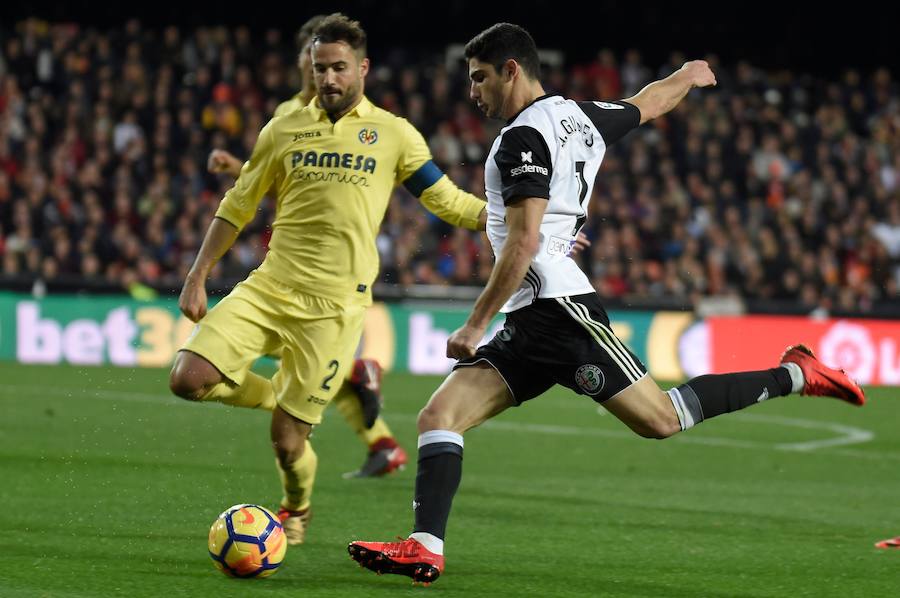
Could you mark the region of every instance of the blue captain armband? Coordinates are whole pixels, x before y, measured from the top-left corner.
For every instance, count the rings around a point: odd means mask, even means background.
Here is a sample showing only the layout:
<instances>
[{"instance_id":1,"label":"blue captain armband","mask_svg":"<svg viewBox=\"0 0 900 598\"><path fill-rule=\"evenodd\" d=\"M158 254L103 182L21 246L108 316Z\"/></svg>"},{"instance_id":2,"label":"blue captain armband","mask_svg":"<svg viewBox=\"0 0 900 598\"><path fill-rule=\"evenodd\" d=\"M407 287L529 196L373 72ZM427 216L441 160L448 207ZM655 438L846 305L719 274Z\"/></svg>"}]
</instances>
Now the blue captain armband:
<instances>
[{"instance_id":1,"label":"blue captain armband","mask_svg":"<svg viewBox=\"0 0 900 598\"><path fill-rule=\"evenodd\" d=\"M436 183L444 174L438 166L431 160L423 164L420 168L403 182L404 187L417 198L421 196L424 191Z\"/></svg>"}]
</instances>

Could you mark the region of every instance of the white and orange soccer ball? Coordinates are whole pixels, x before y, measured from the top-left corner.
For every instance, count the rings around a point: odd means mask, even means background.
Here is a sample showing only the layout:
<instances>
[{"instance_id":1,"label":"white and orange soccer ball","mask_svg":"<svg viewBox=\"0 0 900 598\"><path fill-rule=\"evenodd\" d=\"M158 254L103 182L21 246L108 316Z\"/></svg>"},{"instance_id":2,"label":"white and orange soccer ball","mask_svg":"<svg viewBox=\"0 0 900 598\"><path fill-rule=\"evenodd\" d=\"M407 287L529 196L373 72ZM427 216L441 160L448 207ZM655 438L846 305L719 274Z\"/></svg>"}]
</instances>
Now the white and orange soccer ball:
<instances>
[{"instance_id":1,"label":"white and orange soccer ball","mask_svg":"<svg viewBox=\"0 0 900 598\"><path fill-rule=\"evenodd\" d=\"M227 575L240 578L267 577L276 572L284 558L287 545L282 525L277 516L266 508L250 504L239 504L231 507L220 514L210 528L208 543L209 553L216 567Z\"/></svg>"}]
</instances>

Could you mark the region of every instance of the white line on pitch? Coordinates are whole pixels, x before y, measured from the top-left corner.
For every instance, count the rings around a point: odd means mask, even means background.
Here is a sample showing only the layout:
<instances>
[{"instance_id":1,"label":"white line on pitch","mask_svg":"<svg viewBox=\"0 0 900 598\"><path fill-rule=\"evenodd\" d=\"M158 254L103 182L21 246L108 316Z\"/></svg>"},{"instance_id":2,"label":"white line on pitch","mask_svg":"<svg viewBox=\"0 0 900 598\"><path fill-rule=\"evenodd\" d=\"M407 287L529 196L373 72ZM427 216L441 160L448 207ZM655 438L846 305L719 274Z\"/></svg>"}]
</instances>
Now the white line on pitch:
<instances>
[{"instance_id":1,"label":"white line on pitch","mask_svg":"<svg viewBox=\"0 0 900 598\"><path fill-rule=\"evenodd\" d=\"M785 443L775 445L777 449L793 451L811 451L823 448L870 442L874 437L874 433L868 430L834 423L771 415L744 413L738 417L745 420L782 425L807 429L826 430L841 435L833 438L805 442Z\"/></svg>"},{"instance_id":2,"label":"white line on pitch","mask_svg":"<svg viewBox=\"0 0 900 598\"><path fill-rule=\"evenodd\" d=\"M871 431L859 428L826 422L771 415L741 413L734 417L736 421L758 422L806 429L825 430L840 435L832 438L804 442L771 444L754 441L705 436L679 435L672 440L682 443L758 450L764 449L799 452L809 452L820 449L869 442L875 437ZM197 405L193 402L175 399L172 395L135 392L126 390L84 390L74 391L70 389L0 384L0 393L7 391L20 395L71 398L75 397L108 400L175 405ZM559 425L521 423L498 420L490 420L481 426L491 429L513 432L529 432L542 434L572 436L585 436L624 439L636 438L634 433L622 430L609 430L594 428ZM857 458L863 458L900 460L900 454L881 452L833 450L828 453ZM391 413L388 419L402 421L413 421L417 418L414 414Z\"/></svg>"}]
</instances>

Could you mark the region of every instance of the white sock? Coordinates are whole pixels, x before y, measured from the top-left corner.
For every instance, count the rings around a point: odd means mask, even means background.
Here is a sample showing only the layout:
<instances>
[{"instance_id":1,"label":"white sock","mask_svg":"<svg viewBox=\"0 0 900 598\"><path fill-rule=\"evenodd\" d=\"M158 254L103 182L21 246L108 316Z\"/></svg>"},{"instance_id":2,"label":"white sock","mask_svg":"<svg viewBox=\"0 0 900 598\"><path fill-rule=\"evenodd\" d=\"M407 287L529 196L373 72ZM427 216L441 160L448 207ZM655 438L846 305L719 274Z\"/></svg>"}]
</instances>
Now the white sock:
<instances>
[{"instance_id":1,"label":"white sock","mask_svg":"<svg viewBox=\"0 0 900 598\"><path fill-rule=\"evenodd\" d=\"M431 430L421 433L418 437L417 445L419 449L428 444L447 442L455 444L461 447L464 447L464 441L463 436L455 432L444 430Z\"/></svg>"},{"instance_id":2,"label":"white sock","mask_svg":"<svg viewBox=\"0 0 900 598\"><path fill-rule=\"evenodd\" d=\"M697 423L692 416L690 411L685 403L683 398L678 388L673 388L665 392L672 403L676 414L679 420L681 431L684 431L691 428Z\"/></svg>"},{"instance_id":3,"label":"white sock","mask_svg":"<svg viewBox=\"0 0 900 598\"><path fill-rule=\"evenodd\" d=\"M788 370L792 381L792 386L791 393L799 393L804 388L805 382L802 370L797 364L790 362L786 362L779 365Z\"/></svg>"},{"instance_id":4,"label":"white sock","mask_svg":"<svg viewBox=\"0 0 900 598\"><path fill-rule=\"evenodd\" d=\"M439 555L443 555L443 540L427 532L413 532L407 537L416 540L432 553Z\"/></svg>"}]
</instances>

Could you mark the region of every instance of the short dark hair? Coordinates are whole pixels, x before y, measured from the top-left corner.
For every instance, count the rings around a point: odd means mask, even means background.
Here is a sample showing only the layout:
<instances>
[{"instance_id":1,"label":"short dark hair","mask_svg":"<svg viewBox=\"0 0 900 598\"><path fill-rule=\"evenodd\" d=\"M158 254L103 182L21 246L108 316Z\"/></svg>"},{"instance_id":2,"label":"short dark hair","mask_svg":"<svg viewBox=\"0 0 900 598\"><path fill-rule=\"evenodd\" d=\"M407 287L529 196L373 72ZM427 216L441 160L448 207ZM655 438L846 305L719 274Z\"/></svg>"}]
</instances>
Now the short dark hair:
<instances>
[{"instance_id":1,"label":"short dark hair","mask_svg":"<svg viewBox=\"0 0 900 598\"><path fill-rule=\"evenodd\" d=\"M311 17L301 26L296 35L296 43L298 51L302 51L310 41L316 28L327 16L319 14Z\"/></svg>"},{"instance_id":2,"label":"short dark hair","mask_svg":"<svg viewBox=\"0 0 900 598\"><path fill-rule=\"evenodd\" d=\"M506 61L512 58L520 65L530 79L536 79L540 78L540 63L536 45L531 35L522 27L508 23L497 23L477 35L468 42L465 47L465 58L468 60L472 58L491 64L499 72Z\"/></svg>"},{"instance_id":3,"label":"short dark hair","mask_svg":"<svg viewBox=\"0 0 900 598\"><path fill-rule=\"evenodd\" d=\"M358 21L352 20L342 13L333 13L323 18L315 28L313 34L313 42L326 43L345 42L362 57L366 57L367 49L367 37L365 32Z\"/></svg>"}]
</instances>

